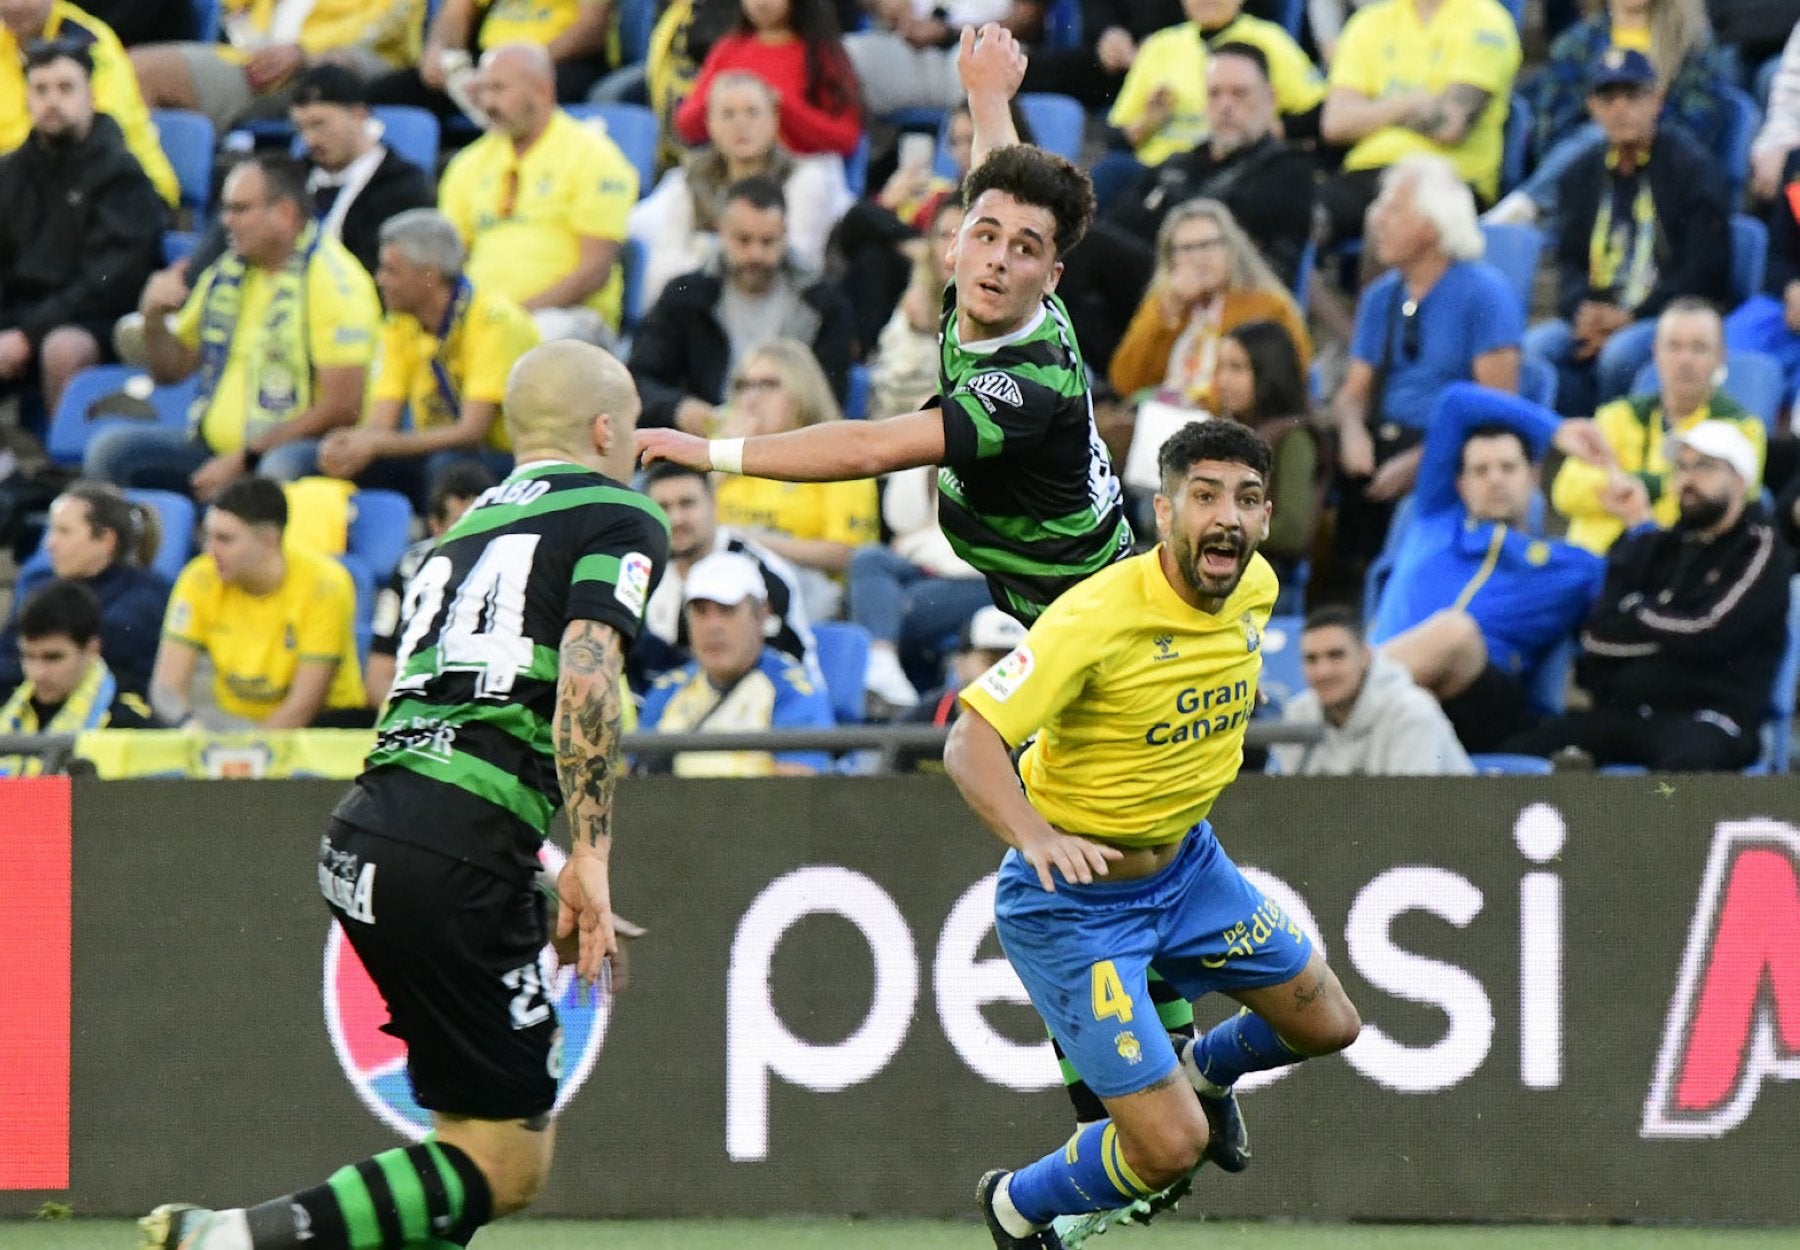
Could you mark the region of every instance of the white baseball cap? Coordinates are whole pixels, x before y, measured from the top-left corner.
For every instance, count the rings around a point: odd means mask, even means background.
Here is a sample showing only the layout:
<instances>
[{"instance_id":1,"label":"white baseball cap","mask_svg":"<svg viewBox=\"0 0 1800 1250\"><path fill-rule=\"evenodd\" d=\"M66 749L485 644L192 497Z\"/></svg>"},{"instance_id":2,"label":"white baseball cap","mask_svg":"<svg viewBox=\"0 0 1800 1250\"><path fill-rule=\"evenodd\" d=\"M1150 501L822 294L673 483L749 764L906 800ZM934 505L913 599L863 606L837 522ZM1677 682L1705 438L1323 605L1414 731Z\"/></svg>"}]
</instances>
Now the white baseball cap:
<instances>
[{"instance_id":1,"label":"white baseball cap","mask_svg":"<svg viewBox=\"0 0 1800 1250\"><path fill-rule=\"evenodd\" d=\"M1685 446L1706 457L1724 462L1731 467L1746 487L1757 480L1758 455L1749 438L1734 424L1719 420L1705 420L1686 432L1673 435L1670 440L1671 458L1674 447Z\"/></svg>"},{"instance_id":2,"label":"white baseball cap","mask_svg":"<svg viewBox=\"0 0 1800 1250\"><path fill-rule=\"evenodd\" d=\"M1023 625L997 607L985 606L976 611L968 623L965 634L965 649L1009 652L1025 640L1027 630Z\"/></svg>"},{"instance_id":3,"label":"white baseball cap","mask_svg":"<svg viewBox=\"0 0 1800 1250\"><path fill-rule=\"evenodd\" d=\"M748 598L766 602L767 591L760 567L755 561L740 553L721 551L707 555L695 563L688 573L683 592L683 602L702 600L733 607Z\"/></svg>"}]
</instances>

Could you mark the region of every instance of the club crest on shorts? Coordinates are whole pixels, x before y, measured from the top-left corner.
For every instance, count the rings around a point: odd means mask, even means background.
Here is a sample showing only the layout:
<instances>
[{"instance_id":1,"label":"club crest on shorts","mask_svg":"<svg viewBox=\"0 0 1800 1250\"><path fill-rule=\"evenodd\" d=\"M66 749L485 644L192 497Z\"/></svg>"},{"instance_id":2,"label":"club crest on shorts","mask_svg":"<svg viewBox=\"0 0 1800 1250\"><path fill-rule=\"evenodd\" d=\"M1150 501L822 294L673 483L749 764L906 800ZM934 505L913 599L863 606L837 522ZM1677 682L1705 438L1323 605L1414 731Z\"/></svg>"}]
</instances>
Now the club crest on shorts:
<instances>
[{"instance_id":1,"label":"club crest on shorts","mask_svg":"<svg viewBox=\"0 0 1800 1250\"><path fill-rule=\"evenodd\" d=\"M322 999L328 1034L338 1062L361 1102L379 1120L408 1141L422 1140L432 1127L430 1113L417 1105L405 1070L407 1054L404 1042L381 1029L390 1017L385 1003L335 918L331 922L324 949ZM555 1111L560 1112L588 1078L602 1048L613 1002L604 982L581 1004L574 966L560 966L547 945L539 962L546 997L554 1004L561 1034L551 1047L548 1067L559 1079ZM547 842L539 850L540 861L554 874L560 870L567 856Z\"/></svg>"},{"instance_id":2,"label":"club crest on shorts","mask_svg":"<svg viewBox=\"0 0 1800 1250\"><path fill-rule=\"evenodd\" d=\"M1117 1052L1121 1058L1131 1065L1138 1065L1142 1059L1142 1051L1140 1043L1132 1031L1122 1031L1116 1035L1114 1041Z\"/></svg>"}]
</instances>

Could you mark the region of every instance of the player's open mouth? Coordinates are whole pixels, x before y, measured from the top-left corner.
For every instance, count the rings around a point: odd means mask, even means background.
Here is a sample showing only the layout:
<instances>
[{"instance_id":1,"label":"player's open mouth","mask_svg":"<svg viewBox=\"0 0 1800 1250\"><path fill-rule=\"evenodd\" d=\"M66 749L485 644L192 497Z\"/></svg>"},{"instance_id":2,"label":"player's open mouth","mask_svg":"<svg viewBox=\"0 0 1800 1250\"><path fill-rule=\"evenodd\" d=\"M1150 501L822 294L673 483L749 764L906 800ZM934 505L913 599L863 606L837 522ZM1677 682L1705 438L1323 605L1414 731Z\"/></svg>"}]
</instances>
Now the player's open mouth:
<instances>
[{"instance_id":1,"label":"player's open mouth","mask_svg":"<svg viewBox=\"0 0 1800 1250\"><path fill-rule=\"evenodd\" d=\"M995 298L1003 297L1005 293L1005 288L993 282L984 280L976 284L978 289Z\"/></svg>"},{"instance_id":2,"label":"player's open mouth","mask_svg":"<svg viewBox=\"0 0 1800 1250\"><path fill-rule=\"evenodd\" d=\"M1212 576L1228 576L1237 571L1240 559L1240 549L1235 545L1222 543L1205 545L1201 550L1200 564L1203 571Z\"/></svg>"}]
</instances>

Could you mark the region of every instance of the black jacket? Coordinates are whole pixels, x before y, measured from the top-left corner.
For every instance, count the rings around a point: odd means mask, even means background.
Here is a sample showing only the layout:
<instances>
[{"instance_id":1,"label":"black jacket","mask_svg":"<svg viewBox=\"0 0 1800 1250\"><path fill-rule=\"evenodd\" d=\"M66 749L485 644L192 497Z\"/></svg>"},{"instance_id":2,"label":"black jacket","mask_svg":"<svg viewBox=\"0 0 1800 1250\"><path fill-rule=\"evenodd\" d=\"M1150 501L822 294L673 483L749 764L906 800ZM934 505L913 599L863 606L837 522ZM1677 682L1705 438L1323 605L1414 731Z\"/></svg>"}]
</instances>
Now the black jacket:
<instances>
[{"instance_id":1,"label":"black jacket","mask_svg":"<svg viewBox=\"0 0 1800 1250\"><path fill-rule=\"evenodd\" d=\"M108 25L126 47L142 44L191 41L197 34L196 10L198 6L191 0L83 0L80 6L84 11Z\"/></svg>"},{"instance_id":2,"label":"black jacket","mask_svg":"<svg viewBox=\"0 0 1800 1250\"><path fill-rule=\"evenodd\" d=\"M1766 714L1785 641L1788 598L1794 559L1760 505L1752 504L1735 527L1708 543L1681 524L1667 530L1645 527L1622 536L1610 551L1601 597L1583 633L1577 677L1599 706L1627 710L1648 707L1656 712L1718 711L1752 737Z\"/></svg>"},{"instance_id":3,"label":"black jacket","mask_svg":"<svg viewBox=\"0 0 1800 1250\"><path fill-rule=\"evenodd\" d=\"M160 240L168 210L129 149L115 120L99 113L87 138L69 145L47 144L34 132L19 149L0 159L0 328L20 328L37 348L51 328L78 323L105 332L113 320L135 309L143 286L160 261Z\"/></svg>"},{"instance_id":4,"label":"black jacket","mask_svg":"<svg viewBox=\"0 0 1800 1250\"><path fill-rule=\"evenodd\" d=\"M378 264L380 227L390 218L408 209L436 207L434 184L428 174L390 149L360 192L354 197L344 215L340 241L372 275ZM197 247L186 272L199 274L227 249L223 227L217 220Z\"/></svg>"},{"instance_id":5,"label":"black jacket","mask_svg":"<svg viewBox=\"0 0 1800 1250\"><path fill-rule=\"evenodd\" d=\"M628 362L644 404L639 424L646 427L672 427L677 406L690 396L715 405L724 400L730 365L729 343L716 311L723 289L723 278L717 263L671 281L647 313L632 341ZM817 279L801 289L801 311L791 324L778 328L779 335L809 343L840 405L845 399L855 342L855 315L847 299L835 285ZM788 267L789 282L808 282L810 277Z\"/></svg>"},{"instance_id":6,"label":"black jacket","mask_svg":"<svg viewBox=\"0 0 1800 1250\"><path fill-rule=\"evenodd\" d=\"M1655 317L1677 296L1691 295L1722 303L1727 297L1731 264L1730 213L1714 158L1680 133L1667 127L1657 130L1645 168L1656 210L1655 264L1659 273L1654 288L1632 312L1637 320ZM1569 320L1585 298L1612 302L1609 292L1595 292L1589 285L1590 240L1603 197L1610 191L1605 147L1570 168L1559 183L1557 255L1559 316Z\"/></svg>"},{"instance_id":7,"label":"black jacket","mask_svg":"<svg viewBox=\"0 0 1800 1250\"><path fill-rule=\"evenodd\" d=\"M1110 203L1102 220L1136 236L1152 249L1160 226L1173 207L1200 196L1220 200L1232 213L1278 275L1292 287L1313 225L1315 163L1309 153L1269 136L1217 160L1205 142L1146 171Z\"/></svg>"}]
</instances>

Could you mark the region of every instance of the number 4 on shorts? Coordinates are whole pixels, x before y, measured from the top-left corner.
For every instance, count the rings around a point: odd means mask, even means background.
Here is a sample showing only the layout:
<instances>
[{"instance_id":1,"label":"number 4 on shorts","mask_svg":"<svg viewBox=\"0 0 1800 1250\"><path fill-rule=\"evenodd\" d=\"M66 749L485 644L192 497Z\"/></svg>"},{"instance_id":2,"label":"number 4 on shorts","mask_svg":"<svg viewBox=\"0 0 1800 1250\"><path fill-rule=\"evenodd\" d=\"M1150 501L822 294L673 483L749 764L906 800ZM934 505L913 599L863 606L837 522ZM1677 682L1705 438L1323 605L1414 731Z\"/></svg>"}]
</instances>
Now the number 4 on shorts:
<instances>
[{"instance_id":1,"label":"number 4 on shorts","mask_svg":"<svg viewBox=\"0 0 1800 1250\"><path fill-rule=\"evenodd\" d=\"M1112 1018L1124 1023L1130 1023L1133 1017L1132 1000L1125 990L1113 961L1108 960L1095 963L1091 969L1091 992L1093 1017L1098 1021Z\"/></svg>"}]
</instances>

